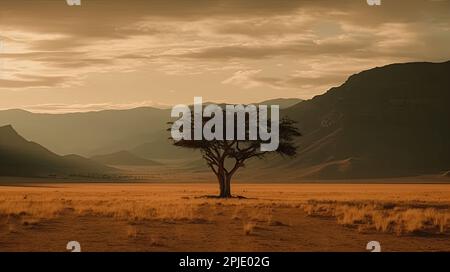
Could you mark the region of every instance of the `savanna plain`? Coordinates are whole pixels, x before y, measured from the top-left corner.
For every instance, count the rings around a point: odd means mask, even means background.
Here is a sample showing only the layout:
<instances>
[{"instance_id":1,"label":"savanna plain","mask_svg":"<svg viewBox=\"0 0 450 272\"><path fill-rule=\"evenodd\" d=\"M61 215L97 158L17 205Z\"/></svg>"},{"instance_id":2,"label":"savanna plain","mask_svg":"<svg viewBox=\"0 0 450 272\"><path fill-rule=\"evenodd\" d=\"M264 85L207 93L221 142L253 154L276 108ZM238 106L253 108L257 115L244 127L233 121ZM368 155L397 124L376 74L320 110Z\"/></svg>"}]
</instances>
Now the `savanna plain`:
<instances>
[{"instance_id":1,"label":"savanna plain","mask_svg":"<svg viewBox=\"0 0 450 272\"><path fill-rule=\"evenodd\" d=\"M379 241L383 251L450 251L450 185L444 184L233 184L233 195L243 196L230 199L219 199L210 197L217 194L217 185L213 183L117 183L23 183L0 186L0 251L66 251L67 241L79 241L82 251L366 251L368 241Z\"/></svg>"}]
</instances>

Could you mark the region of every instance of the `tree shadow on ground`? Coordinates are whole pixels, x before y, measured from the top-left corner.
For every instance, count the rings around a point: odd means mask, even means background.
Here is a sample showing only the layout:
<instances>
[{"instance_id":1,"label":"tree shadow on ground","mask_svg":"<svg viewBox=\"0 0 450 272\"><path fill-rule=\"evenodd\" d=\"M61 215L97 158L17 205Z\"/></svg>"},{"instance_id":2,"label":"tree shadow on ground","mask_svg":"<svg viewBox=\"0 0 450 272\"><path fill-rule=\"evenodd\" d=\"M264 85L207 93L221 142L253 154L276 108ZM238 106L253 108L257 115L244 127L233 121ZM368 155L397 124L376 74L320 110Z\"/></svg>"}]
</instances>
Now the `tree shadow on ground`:
<instances>
[{"instance_id":1,"label":"tree shadow on ground","mask_svg":"<svg viewBox=\"0 0 450 272\"><path fill-rule=\"evenodd\" d=\"M197 196L193 198L198 199L220 199L247 199L245 200L252 199L257 199L255 198L250 198L243 196L238 195L234 195L228 198L221 197L217 195L203 195L201 196Z\"/></svg>"}]
</instances>

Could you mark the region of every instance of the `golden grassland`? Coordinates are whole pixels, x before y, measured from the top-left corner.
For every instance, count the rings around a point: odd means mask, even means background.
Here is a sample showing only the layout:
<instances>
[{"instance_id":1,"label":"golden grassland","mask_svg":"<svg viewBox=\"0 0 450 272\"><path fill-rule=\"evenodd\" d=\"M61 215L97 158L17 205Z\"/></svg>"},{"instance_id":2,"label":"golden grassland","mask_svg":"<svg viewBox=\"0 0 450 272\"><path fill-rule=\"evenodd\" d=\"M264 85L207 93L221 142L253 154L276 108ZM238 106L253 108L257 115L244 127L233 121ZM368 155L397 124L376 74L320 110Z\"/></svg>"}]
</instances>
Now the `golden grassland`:
<instances>
[{"instance_id":1,"label":"golden grassland","mask_svg":"<svg viewBox=\"0 0 450 272\"><path fill-rule=\"evenodd\" d=\"M203 197L217 194L216 184L50 184L23 186L0 186L0 231L4 237L0 239L0 252L3 243L7 249L27 250L26 246L10 242L13 236L17 239L21 233L40 232L39 225L46 226L55 222L71 220L71 225L97 218L104 218L103 222L120 222L121 235L132 242L150 233L146 245L164 250L181 249L205 249L200 246L170 246L176 234L195 225L197 231L204 234L205 247L215 245L206 238L218 235L232 236L235 242L222 247L215 247L214 250L250 249L261 250L308 250L308 243L317 245L315 250L321 250L319 242L306 240L304 245L295 245L288 241L306 231L315 231L318 238L310 238L320 240L320 232L342 232L351 236L382 233L386 239L414 239L417 235L422 243L434 243L437 238L441 243L440 247L432 250L450 250L450 186L427 184L322 184L236 184L233 188L234 194L246 197L225 200ZM240 244L239 239L253 236L260 245L256 248L248 248ZM102 235L99 224L87 224L86 231ZM279 237L281 227L287 240L279 244L270 241ZM150 250L144 245L138 249L124 245L117 250ZM339 250L354 250L351 246L340 245ZM50 228L55 232L63 230L68 223L60 228ZM333 250L332 246L322 250ZM228 230L222 226L230 225Z\"/></svg>"}]
</instances>

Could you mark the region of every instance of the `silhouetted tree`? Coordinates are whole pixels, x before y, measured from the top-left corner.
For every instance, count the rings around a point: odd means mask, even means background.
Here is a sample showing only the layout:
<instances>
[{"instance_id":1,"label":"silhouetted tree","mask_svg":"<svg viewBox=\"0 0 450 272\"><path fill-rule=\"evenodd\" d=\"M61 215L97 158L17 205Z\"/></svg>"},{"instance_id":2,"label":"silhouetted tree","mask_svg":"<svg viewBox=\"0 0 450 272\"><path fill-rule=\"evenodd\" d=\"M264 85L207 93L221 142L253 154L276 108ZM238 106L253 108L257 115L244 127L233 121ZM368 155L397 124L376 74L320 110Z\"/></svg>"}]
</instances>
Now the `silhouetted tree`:
<instances>
[{"instance_id":1,"label":"silhouetted tree","mask_svg":"<svg viewBox=\"0 0 450 272\"><path fill-rule=\"evenodd\" d=\"M294 138L301 135L296 126L294 121L287 118L281 118L279 126L279 145L277 150L269 152L260 150L261 143L266 143L269 141L256 140L248 140L249 127L247 115L246 120L246 140L185 140L173 141L174 145L179 147L195 149L200 151L204 160L217 177L220 188L220 198L228 198L232 197L231 190L231 179L238 169L242 168L249 159L254 158L262 158L270 153L274 153L283 156L291 157L296 155L297 148L294 144ZM210 119L203 117L203 125ZM192 116L192 125L194 122ZM270 119L267 123L270 124ZM226 131L225 126L223 131ZM235 128L235 135L237 133ZM173 124L171 121L169 124ZM192 131L195 129L192 127Z\"/></svg>"}]
</instances>

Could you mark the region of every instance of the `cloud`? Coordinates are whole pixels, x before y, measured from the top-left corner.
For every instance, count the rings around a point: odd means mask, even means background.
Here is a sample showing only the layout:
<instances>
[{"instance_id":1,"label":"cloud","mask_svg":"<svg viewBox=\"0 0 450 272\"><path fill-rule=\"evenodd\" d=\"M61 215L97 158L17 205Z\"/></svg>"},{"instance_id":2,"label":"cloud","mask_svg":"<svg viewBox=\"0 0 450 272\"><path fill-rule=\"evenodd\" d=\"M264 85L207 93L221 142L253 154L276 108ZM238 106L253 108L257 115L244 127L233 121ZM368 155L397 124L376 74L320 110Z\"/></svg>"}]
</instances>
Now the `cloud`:
<instances>
[{"instance_id":1,"label":"cloud","mask_svg":"<svg viewBox=\"0 0 450 272\"><path fill-rule=\"evenodd\" d=\"M235 72L232 76L222 81L222 84L229 84L241 87L245 89L249 89L262 86L270 87L276 89L296 88L295 89L307 88L311 86L328 86L345 80L346 75L336 72L330 72L314 71L318 74L306 74L302 71L282 77L277 77L269 75L261 70L245 70Z\"/></svg>"},{"instance_id":2,"label":"cloud","mask_svg":"<svg viewBox=\"0 0 450 272\"><path fill-rule=\"evenodd\" d=\"M7 88L14 89L35 87L33 88L42 87L47 87L51 86L53 87L62 85L69 79L65 77L56 77L58 76L49 77L41 76L43 77L35 76L29 76L21 79L0 79L0 88Z\"/></svg>"},{"instance_id":3,"label":"cloud","mask_svg":"<svg viewBox=\"0 0 450 272\"><path fill-rule=\"evenodd\" d=\"M260 59L284 56L293 56L300 57L322 55L342 54L345 53L352 55L358 52L358 50L363 50L368 48L372 44L372 40L357 40L353 35L345 36L336 39L316 40L299 40L261 44L246 44L203 48L189 53L178 55L180 57L217 60L238 58L245 59Z\"/></svg>"},{"instance_id":4,"label":"cloud","mask_svg":"<svg viewBox=\"0 0 450 272\"><path fill-rule=\"evenodd\" d=\"M253 78L262 71L260 70L247 70L245 71L238 71L234 73L231 77L226 79L221 82L224 84L230 84L234 85L241 86L246 89L247 89L259 86L261 84Z\"/></svg>"},{"instance_id":5,"label":"cloud","mask_svg":"<svg viewBox=\"0 0 450 272\"><path fill-rule=\"evenodd\" d=\"M298 89L299 94L309 96L322 92L326 87L340 84L348 76L363 69L394 62L413 61L442 61L450 59L450 1L405 0L384 1L381 7L369 7L364 0L352 1L235 0L157 1L130 0L126 1L84 1L81 7L74 8L65 5L63 1L35 1L17 0L4 2L0 11L1 46L0 51L0 89L7 90L83 86L87 75L111 72L147 71L151 74L163 73L174 77L171 81L179 80L181 76L203 76L208 79L213 75L217 75L217 85L227 85L245 89L264 87L280 90Z\"/></svg>"}]
</instances>

